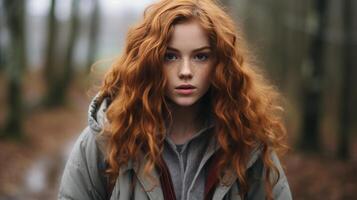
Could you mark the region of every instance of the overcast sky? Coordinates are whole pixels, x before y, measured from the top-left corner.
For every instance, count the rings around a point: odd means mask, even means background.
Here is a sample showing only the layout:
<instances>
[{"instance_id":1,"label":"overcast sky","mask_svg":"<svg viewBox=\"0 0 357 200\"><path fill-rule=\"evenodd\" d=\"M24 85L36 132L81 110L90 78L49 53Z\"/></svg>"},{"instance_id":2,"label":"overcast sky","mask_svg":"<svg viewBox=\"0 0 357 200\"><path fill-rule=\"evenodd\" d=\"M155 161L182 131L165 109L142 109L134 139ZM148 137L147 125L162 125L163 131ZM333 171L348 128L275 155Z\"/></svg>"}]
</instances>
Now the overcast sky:
<instances>
[{"instance_id":1,"label":"overcast sky","mask_svg":"<svg viewBox=\"0 0 357 200\"><path fill-rule=\"evenodd\" d=\"M106 15L114 15L122 10L142 10L148 5L154 1L152 0L136 0L132 1L124 0L100 0L101 7ZM30 15L47 15L50 3L50 0L29 0L27 5L28 11ZM57 6L56 13L60 20L69 17L70 5L71 0L61 0L57 2ZM83 12L88 12L91 6L90 5L92 1L88 0L81 0L81 8Z\"/></svg>"}]
</instances>

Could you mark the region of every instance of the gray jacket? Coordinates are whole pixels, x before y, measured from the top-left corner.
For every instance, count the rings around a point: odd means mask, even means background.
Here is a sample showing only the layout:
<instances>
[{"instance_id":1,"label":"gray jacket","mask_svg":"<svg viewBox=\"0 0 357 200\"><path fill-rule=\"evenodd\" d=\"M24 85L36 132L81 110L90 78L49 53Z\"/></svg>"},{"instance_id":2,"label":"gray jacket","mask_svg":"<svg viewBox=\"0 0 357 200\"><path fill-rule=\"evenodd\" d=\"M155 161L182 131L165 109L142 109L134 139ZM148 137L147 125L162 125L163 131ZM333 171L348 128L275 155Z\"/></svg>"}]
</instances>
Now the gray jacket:
<instances>
[{"instance_id":1,"label":"gray jacket","mask_svg":"<svg viewBox=\"0 0 357 200\"><path fill-rule=\"evenodd\" d=\"M64 170L59 190L58 199L65 200L103 200L107 199L114 200L128 200L132 199L147 200L163 200L163 193L159 182L155 182L143 175L143 170L142 166L136 166L135 163L129 162L127 166L122 169L113 189L112 192L108 192L107 178L104 172L106 166L104 160L101 140L98 136L103 126L105 119L105 113L108 103L105 98L103 102L99 102L95 96L90 105L89 113L89 126L85 128L77 140L73 148ZM248 179L250 186L246 199L258 200L265 199L264 183L263 176L263 164L260 150L256 149L252 154L247 166ZM219 183L214 192L213 200L240 200L239 191L239 185L237 182L237 175L228 171L224 175L223 180L227 181L229 185ZM273 189L273 193L274 199L287 200L292 199L287 179L281 166L277 155L273 153L271 158L280 171L280 179ZM211 140L208 149L202 160L208 159L217 148ZM154 170L151 175L159 181L158 172ZM194 195L188 194L187 198L192 199L196 199ZM131 187L133 181L133 177L136 177L135 186ZM199 169L195 177L203 176L199 174ZM146 160L143 156L142 160Z\"/></svg>"}]
</instances>

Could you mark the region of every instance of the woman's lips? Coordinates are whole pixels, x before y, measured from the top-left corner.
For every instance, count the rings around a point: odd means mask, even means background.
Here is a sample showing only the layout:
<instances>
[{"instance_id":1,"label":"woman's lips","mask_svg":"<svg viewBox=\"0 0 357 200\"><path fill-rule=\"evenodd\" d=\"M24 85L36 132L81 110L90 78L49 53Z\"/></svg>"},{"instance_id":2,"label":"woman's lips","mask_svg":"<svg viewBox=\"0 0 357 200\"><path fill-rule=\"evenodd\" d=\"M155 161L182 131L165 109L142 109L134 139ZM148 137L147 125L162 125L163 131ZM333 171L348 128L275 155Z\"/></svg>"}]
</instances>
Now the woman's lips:
<instances>
[{"instance_id":1,"label":"woman's lips","mask_svg":"<svg viewBox=\"0 0 357 200\"><path fill-rule=\"evenodd\" d=\"M196 87L190 84L183 84L179 85L179 86L175 88L175 90L178 94L185 95L189 95L193 93L196 88Z\"/></svg>"},{"instance_id":2,"label":"woman's lips","mask_svg":"<svg viewBox=\"0 0 357 200\"><path fill-rule=\"evenodd\" d=\"M195 89L196 88L176 88L175 91L180 94L184 95L188 95L193 93Z\"/></svg>"}]
</instances>

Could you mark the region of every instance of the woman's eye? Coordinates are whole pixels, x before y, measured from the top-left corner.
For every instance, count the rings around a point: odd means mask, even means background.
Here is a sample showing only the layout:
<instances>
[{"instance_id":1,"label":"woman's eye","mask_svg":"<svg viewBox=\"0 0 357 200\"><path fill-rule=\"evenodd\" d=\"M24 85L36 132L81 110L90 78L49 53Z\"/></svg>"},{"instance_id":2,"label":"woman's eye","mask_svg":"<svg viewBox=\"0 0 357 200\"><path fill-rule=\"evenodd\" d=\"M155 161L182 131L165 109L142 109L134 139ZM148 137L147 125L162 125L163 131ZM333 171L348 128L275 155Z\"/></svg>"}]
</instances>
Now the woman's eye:
<instances>
[{"instance_id":1,"label":"woman's eye","mask_svg":"<svg viewBox=\"0 0 357 200\"><path fill-rule=\"evenodd\" d=\"M167 61L173 61L177 59L177 56L175 54L171 53L166 53L164 57L164 60Z\"/></svg>"},{"instance_id":2,"label":"woman's eye","mask_svg":"<svg viewBox=\"0 0 357 200\"><path fill-rule=\"evenodd\" d=\"M207 55L209 54L202 53L200 54L198 54L193 58L199 61L203 61L207 60L209 56Z\"/></svg>"}]
</instances>

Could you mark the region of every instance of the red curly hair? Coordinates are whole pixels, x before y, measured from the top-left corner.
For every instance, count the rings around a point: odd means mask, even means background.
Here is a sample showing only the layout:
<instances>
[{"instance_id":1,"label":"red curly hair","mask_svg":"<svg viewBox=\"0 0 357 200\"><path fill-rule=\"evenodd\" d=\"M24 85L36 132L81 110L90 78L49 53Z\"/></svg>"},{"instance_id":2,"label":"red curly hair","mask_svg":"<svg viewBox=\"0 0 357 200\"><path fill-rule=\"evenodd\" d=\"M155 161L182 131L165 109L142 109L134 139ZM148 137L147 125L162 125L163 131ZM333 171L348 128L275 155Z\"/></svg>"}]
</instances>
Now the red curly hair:
<instances>
[{"instance_id":1,"label":"red curly hair","mask_svg":"<svg viewBox=\"0 0 357 200\"><path fill-rule=\"evenodd\" d=\"M264 79L251 60L241 34L234 23L221 6L212 0L162 0L148 7L144 13L144 17L141 23L129 30L124 52L107 73L103 84L100 90L100 97L109 97L111 103L107 111L108 124L104 132L108 137L108 153L107 157L109 166L107 171L114 181L118 177L120 168L127 164L130 160L139 162L137 158L143 148L147 149L143 155L149 160L145 163L145 171L150 172L157 163L163 148L163 143L165 136L165 118L170 115L165 96L166 78L163 73L163 58L175 24L194 19L198 21L208 35L210 43L216 57L216 61L210 89L204 97L209 99L209 108L216 120L215 136L221 148L223 155L219 165L221 170L228 168L234 169L238 177L242 197L248 190L248 186L246 174L246 167L251 151L259 145L262 150L262 158L265 168L265 185L268 199L272 199L272 188L279 178L279 172L271 159L272 151L278 151L286 149L285 138L286 132L282 122L280 102L281 98L276 89ZM275 180L270 179L272 173L278 174Z\"/></svg>"}]
</instances>

